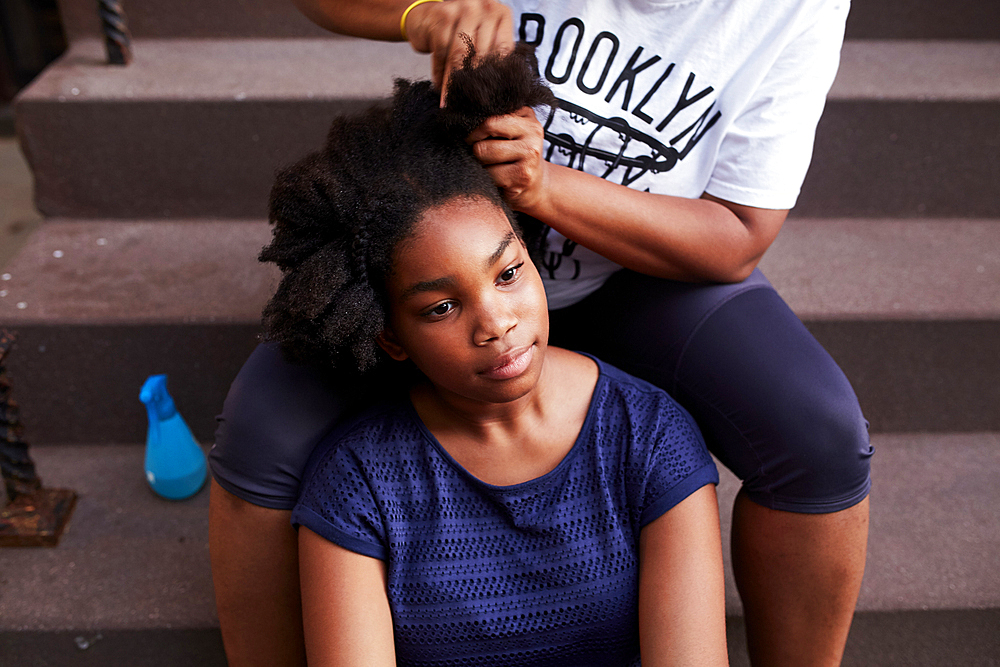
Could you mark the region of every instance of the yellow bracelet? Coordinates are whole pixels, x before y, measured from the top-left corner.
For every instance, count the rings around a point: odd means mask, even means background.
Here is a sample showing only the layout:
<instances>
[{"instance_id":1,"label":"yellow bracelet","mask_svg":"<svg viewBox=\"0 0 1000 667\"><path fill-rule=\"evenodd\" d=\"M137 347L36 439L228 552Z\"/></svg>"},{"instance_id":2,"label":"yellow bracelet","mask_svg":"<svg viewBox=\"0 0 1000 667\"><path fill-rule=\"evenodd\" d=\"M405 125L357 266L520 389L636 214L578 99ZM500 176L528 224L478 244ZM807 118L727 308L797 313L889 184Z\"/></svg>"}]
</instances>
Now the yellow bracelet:
<instances>
[{"instance_id":1,"label":"yellow bracelet","mask_svg":"<svg viewBox=\"0 0 1000 667\"><path fill-rule=\"evenodd\" d=\"M402 36L405 41L408 41L408 37L405 24L407 17L411 10L421 4L428 2L440 2L444 0L417 0L409 5L402 15L400 22L400 31Z\"/></svg>"}]
</instances>

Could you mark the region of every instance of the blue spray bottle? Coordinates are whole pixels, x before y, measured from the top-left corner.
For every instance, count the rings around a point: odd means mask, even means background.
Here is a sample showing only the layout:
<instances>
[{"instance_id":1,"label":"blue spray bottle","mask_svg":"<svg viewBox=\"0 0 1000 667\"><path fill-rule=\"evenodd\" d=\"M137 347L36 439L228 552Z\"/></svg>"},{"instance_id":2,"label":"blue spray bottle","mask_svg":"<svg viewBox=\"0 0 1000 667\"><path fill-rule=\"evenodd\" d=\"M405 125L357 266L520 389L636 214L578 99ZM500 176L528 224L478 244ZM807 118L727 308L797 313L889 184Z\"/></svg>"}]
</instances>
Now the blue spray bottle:
<instances>
[{"instance_id":1,"label":"blue spray bottle","mask_svg":"<svg viewBox=\"0 0 1000 667\"><path fill-rule=\"evenodd\" d=\"M181 416L177 411L172 396L167 392L167 375L152 375L147 378L140 392L140 400L146 405L149 422L146 444L145 467L147 480L156 493L168 499L178 500L193 496L203 485L207 476L207 468L204 454Z\"/></svg>"}]
</instances>

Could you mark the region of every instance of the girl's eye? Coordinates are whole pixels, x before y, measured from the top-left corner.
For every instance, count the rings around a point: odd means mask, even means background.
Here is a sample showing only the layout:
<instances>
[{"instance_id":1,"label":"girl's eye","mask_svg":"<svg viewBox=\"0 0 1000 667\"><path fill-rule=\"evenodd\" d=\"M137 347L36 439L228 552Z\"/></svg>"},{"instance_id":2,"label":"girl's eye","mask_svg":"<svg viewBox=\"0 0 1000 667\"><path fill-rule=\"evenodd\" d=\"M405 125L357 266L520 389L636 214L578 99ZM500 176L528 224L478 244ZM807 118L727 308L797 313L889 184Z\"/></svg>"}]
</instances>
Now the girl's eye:
<instances>
[{"instance_id":1,"label":"girl's eye","mask_svg":"<svg viewBox=\"0 0 1000 667\"><path fill-rule=\"evenodd\" d=\"M450 302L444 302L425 312L425 316L437 317L441 317L448 314L453 308L454 304Z\"/></svg>"},{"instance_id":2,"label":"girl's eye","mask_svg":"<svg viewBox=\"0 0 1000 667\"><path fill-rule=\"evenodd\" d=\"M505 283L510 283L516 278L523 266L523 262L505 270L499 277L500 282Z\"/></svg>"}]
</instances>

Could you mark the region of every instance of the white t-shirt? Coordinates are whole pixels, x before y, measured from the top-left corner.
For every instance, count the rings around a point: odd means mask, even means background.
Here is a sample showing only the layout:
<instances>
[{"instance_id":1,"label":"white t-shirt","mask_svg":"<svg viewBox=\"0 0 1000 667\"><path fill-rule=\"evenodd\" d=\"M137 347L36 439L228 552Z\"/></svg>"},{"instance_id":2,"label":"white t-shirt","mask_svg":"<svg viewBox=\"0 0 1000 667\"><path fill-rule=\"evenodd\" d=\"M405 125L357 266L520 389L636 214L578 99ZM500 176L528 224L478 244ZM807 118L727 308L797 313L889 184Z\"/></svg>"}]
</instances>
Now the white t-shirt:
<instances>
[{"instance_id":1,"label":"white t-shirt","mask_svg":"<svg viewBox=\"0 0 1000 667\"><path fill-rule=\"evenodd\" d=\"M849 0L508 0L513 10L516 38L535 45L540 71L560 101L560 108L548 118L541 116L546 136L546 160L570 166L630 187L655 193L695 198L705 193L744 205L782 210L793 207L811 158L815 129L838 65ZM600 287L619 266L551 230L541 269L552 309L568 306Z\"/></svg>"}]
</instances>

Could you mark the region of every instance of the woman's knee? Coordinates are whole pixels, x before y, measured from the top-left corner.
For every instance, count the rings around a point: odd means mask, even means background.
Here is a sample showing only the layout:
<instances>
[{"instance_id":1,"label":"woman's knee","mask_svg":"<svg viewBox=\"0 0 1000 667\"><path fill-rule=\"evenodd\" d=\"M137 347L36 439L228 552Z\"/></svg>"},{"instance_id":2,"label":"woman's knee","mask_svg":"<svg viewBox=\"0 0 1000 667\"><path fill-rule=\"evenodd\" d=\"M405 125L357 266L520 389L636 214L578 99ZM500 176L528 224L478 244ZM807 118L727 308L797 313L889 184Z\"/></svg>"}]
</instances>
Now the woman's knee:
<instances>
[{"instance_id":1,"label":"woman's knee","mask_svg":"<svg viewBox=\"0 0 1000 667\"><path fill-rule=\"evenodd\" d=\"M726 302L702 322L688 344L677 373L679 387L696 405L688 408L694 413L719 458L744 481L744 491L754 502L775 509L813 513L831 512L851 506L865 497L869 487L869 460L871 452L865 420L855 394L843 371L771 288L749 290Z\"/></svg>"},{"instance_id":2,"label":"woman's knee","mask_svg":"<svg viewBox=\"0 0 1000 667\"><path fill-rule=\"evenodd\" d=\"M744 479L744 491L752 501L774 509L806 513L822 513L838 511L860 502L867 494L870 487L870 458L872 454L867 425L853 391L845 380L842 387L823 387L783 406L782 414L773 416L766 442L759 444L760 467Z\"/></svg>"}]
</instances>

